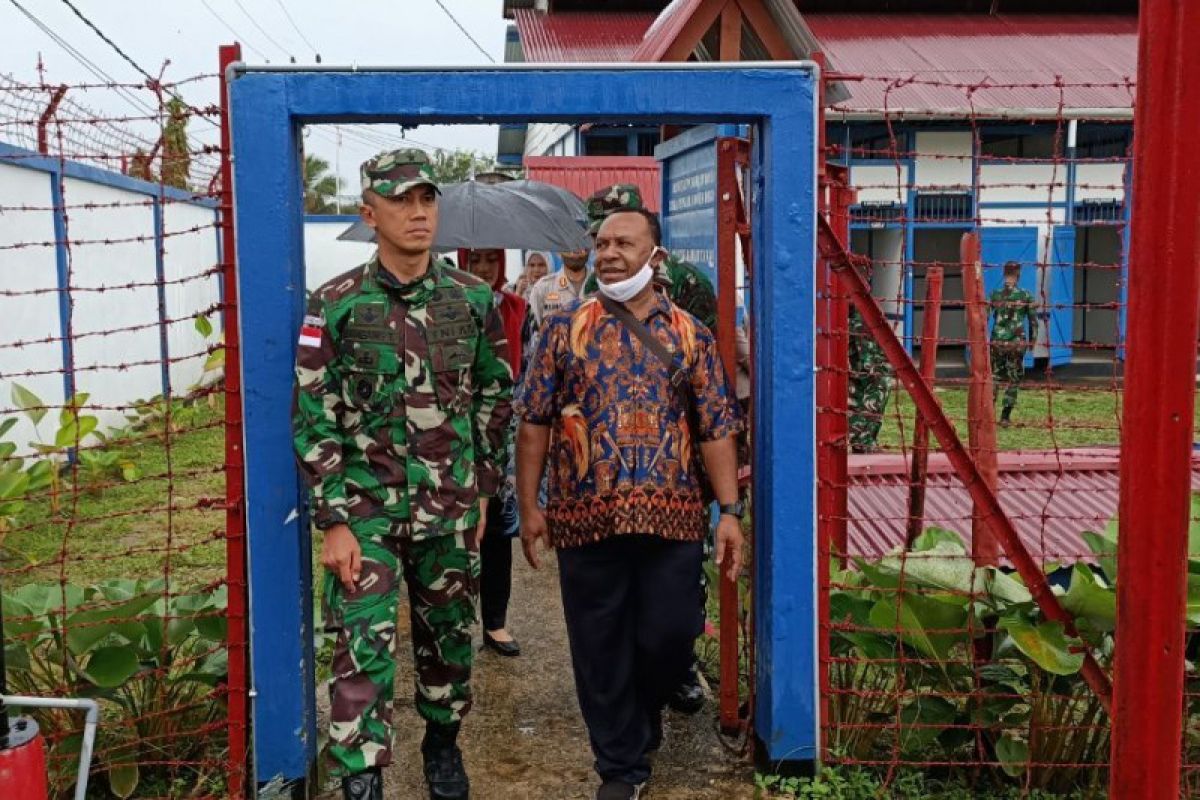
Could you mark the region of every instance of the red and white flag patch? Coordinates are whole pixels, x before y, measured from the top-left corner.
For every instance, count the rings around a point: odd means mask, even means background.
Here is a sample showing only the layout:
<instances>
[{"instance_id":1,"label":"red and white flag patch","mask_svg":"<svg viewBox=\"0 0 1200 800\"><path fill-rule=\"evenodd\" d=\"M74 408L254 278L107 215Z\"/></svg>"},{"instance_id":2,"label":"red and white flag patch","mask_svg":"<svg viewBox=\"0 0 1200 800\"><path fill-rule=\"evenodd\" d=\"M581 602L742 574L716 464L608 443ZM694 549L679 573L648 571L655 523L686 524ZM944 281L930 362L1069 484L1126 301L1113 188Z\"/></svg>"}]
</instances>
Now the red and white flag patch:
<instances>
[{"instance_id":1,"label":"red and white flag patch","mask_svg":"<svg viewBox=\"0 0 1200 800\"><path fill-rule=\"evenodd\" d=\"M322 340L322 330L324 326L324 321L322 317L309 315L305 316L303 325L300 331L298 343L300 347L313 347L320 348Z\"/></svg>"}]
</instances>

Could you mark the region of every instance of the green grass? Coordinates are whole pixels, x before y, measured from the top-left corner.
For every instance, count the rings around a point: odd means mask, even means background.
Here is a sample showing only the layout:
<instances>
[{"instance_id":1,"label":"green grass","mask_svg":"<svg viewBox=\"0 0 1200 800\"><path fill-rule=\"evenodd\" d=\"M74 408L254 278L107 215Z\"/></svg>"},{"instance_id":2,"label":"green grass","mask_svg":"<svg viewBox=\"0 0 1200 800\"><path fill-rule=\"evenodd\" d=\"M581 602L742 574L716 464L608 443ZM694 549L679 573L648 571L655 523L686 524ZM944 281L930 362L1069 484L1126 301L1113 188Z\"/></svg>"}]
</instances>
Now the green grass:
<instances>
[{"instance_id":1,"label":"green grass","mask_svg":"<svg viewBox=\"0 0 1200 800\"><path fill-rule=\"evenodd\" d=\"M224 531L224 449L223 404L218 394L210 399L202 398L175 420L169 435L161 419L114 436L111 445L135 461L144 476L128 484L117 477L80 476L74 490L71 469L66 470L58 514L53 511L48 492L31 499L3 542L2 563L9 585L62 580L81 585L112 578L170 577L175 590L213 583L225 574Z\"/></svg>"},{"instance_id":2,"label":"green grass","mask_svg":"<svg viewBox=\"0 0 1200 800\"><path fill-rule=\"evenodd\" d=\"M1077 386L1068 389L1033 383L1021 389L1010 428L997 428L999 450L1048 449L1120 444L1121 392L1106 384ZM915 406L903 388L892 392L879 439L880 447L889 450L911 447L915 420ZM967 392L965 388L935 388L937 396L963 441L967 443Z\"/></svg>"}]
</instances>

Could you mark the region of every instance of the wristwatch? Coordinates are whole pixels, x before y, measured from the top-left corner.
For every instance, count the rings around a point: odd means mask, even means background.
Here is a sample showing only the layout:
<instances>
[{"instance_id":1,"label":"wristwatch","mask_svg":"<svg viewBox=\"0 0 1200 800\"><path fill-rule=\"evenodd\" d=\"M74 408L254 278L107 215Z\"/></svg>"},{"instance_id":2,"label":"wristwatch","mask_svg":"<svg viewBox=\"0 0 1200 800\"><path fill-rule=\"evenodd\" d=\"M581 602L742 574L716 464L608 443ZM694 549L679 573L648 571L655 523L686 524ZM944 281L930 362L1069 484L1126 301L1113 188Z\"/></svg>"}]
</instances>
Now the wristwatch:
<instances>
[{"instance_id":1,"label":"wristwatch","mask_svg":"<svg viewBox=\"0 0 1200 800\"><path fill-rule=\"evenodd\" d=\"M740 520L744 518L746 509L743 502L739 501L731 504L724 504L719 506L719 511L721 515L730 515Z\"/></svg>"}]
</instances>

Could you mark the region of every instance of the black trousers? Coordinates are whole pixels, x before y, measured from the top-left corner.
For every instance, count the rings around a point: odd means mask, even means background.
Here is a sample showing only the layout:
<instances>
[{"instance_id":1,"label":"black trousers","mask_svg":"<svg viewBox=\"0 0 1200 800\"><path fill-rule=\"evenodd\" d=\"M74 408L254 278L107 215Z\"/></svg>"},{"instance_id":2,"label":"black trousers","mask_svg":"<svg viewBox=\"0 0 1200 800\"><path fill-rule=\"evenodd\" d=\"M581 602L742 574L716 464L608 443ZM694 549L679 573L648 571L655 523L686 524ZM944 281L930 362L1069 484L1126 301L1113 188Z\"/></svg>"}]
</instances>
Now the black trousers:
<instances>
[{"instance_id":1,"label":"black trousers","mask_svg":"<svg viewBox=\"0 0 1200 800\"><path fill-rule=\"evenodd\" d=\"M702 567L703 545L699 542L674 542L651 536L621 536L558 551L560 583L579 703L595 757L595 769L602 779L619 779L634 783L644 782L650 775L647 747L666 700L692 665L694 640L703 629L703 611L698 596L701 590L697 577Z\"/></svg>"},{"instance_id":2,"label":"black trousers","mask_svg":"<svg viewBox=\"0 0 1200 800\"><path fill-rule=\"evenodd\" d=\"M512 559L513 539L502 532L501 515L498 501L493 500L488 506L486 532L480 546L480 613L484 631L498 630L506 627L506 619L512 584Z\"/></svg>"}]
</instances>

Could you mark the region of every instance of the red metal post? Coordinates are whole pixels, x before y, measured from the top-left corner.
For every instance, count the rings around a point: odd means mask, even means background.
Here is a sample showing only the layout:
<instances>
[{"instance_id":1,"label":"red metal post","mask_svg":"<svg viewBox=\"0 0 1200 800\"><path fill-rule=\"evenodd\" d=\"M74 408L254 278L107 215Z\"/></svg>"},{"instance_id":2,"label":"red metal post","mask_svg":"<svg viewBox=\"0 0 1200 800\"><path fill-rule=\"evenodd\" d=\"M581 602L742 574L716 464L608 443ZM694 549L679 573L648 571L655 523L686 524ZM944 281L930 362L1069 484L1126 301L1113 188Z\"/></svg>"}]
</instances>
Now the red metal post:
<instances>
[{"instance_id":1,"label":"red metal post","mask_svg":"<svg viewBox=\"0 0 1200 800\"><path fill-rule=\"evenodd\" d=\"M975 503L992 522L992 531L1047 619L1061 623L1068 635L1076 636L1072 618L1065 610L1052 590L1039 562L1032 557L1021 541L1014 526L963 445L956 431L928 385L922 381L919 372L871 293L869 286L854 266L862 257L850 255L824 219L818 218L818 257L827 259L861 315L869 332L880 345L899 378L940 443L955 471ZM1112 691L1108 677L1091 653L1086 652L1081 673L1106 710L1111 709Z\"/></svg>"},{"instance_id":2,"label":"red metal post","mask_svg":"<svg viewBox=\"0 0 1200 800\"><path fill-rule=\"evenodd\" d=\"M848 509L849 359L849 299L842 284L835 280L831 284L830 306L831 386L831 469L833 516L831 531L833 552L844 564L848 551ZM849 250L850 234L850 207L857 201L857 191L850 186L848 167L828 163L826 170L830 185L830 204L829 215L832 231L845 250Z\"/></svg>"},{"instance_id":3,"label":"red metal post","mask_svg":"<svg viewBox=\"0 0 1200 800\"><path fill-rule=\"evenodd\" d=\"M940 315L944 281L944 271L941 266L933 265L926 269L926 295L924 304L920 358L921 379L931 388L935 385L940 329ZM909 501L908 528L906 536L906 549L910 549L921 531L923 525L927 478L929 428L923 416L918 415L915 422Z\"/></svg>"},{"instance_id":4,"label":"red metal post","mask_svg":"<svg viewBox=\"0 0 1200 800\"><path fill-rule=\"evenodd\" d=\"M1115 670L1116 704L1112 743L1110 797L1122 800L1176 798L1180 791L1187 559L1200 282L1200 152L1192 145L1200 99L1200 50L1192 39L1200 26L1200 3L1171 0L1142 0L1139 17L1139 67L1135 123L1128 322L1119 513L1120 524Z\"/></svg>"},{"instance_id":5,"label":"red metal post","mask_svg":"<svg viewBox=\"0 0 1200 800\"><path fill-rule=\"evenodd\" d=\"M48 154L49 150L48 146L47 129L49 122L55 113L67 91L67 85L60 85L55 89L47 106L40 116L37 127L37 138L38 152L44 155Z\"/></svg>"},{"instance_id":6,"label":"red metal post","mask_svg":"<svg viewBox=\"0 0 1200 800\"><path fill-rule=\"evenodd\" d=\"M221 104L221 185L219 202L222 250L222 275L224 298L223 322L225 341L225 435L227 584L228 592L227 621L228 675L229 796L236 799L244 796L247 773L248 744L247 645L247 595L244 499L244 465L238 305L231 150L231 133L226 75L227 68L242 58L240 44L221 46L219 51Z\"/></svg>"},{"instance_id":7,"label":"red metal post","mask_svg":"<svg viewBox=\"0 0 1200 800\"><path fill-rule=\"evenodd\" d=\"M960 245L960 256L970 357L970 378L968 384L968 433L972 456L989 489L995 494L998 484L994 404L991 395L991 369L987 330L988 311L984 294L980 235L976 231L963 234ZM988 520L979 504L973 506L972 531L972 555L977 566L994 566L999 564L999 547L990 531Z\"/></svg>"},{"instance_id":8,"label":"red metal post","mask_svg":"<svg viewBox=\"0 0 1200 800\"><path fill-rule=\"evenodd\" d=\"M717 142L717 186L718 208L717 257L718 282L717 303L717 339L719 351L728 376L736 384L737 365L736 344L736 246L738 234L738 196L740 192L737 179L736 139L720 138ZM719 607L720 615L719 638L720 664L719 719L723 731L734 732L739 728L739 608L737 583L722 572L719 578Z\"/></svg>"}]
</instances>

